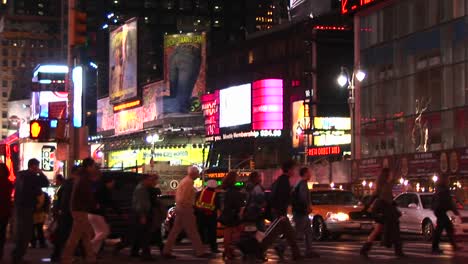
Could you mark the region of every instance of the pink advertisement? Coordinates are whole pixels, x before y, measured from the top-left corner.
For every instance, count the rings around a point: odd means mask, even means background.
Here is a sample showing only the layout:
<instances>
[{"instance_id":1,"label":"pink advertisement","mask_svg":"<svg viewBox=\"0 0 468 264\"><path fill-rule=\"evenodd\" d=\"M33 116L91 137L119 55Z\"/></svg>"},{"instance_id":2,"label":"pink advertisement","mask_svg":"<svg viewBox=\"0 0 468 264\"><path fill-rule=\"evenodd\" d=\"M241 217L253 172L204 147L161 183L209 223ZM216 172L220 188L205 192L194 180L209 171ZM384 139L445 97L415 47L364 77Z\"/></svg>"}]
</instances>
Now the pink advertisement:
<instances>
[{"instance_id":1,"label":"pink advertisement","mask_svg":"<svg viewBox=\"0 0 468 264\"><path fill-rule=\"evenodd\" d=\"M252 130L279 130L283 129L283 80L279 79L265 79L254 82L252 88Z\"/></svg>"},{"instance_id":2,"label":"pink advertisement","mask_svg":"<svg viewBox=\"0 0 468 264\"><path fill-rule=\"evenodd\" d=\"M114 117L113 108L111 104L110 105L109 97L104 98L100 99L97 102L97 132L101 132L109 130L114 129Z\"/></svg>"},{"instance_id":3,"label":"pink advertisement","mask_svg":"<svg viewBox=\"0 0 468 264\"><path fill-rule=\"evenodd\" d=\"M219 111L219 90L218 90L211 94L206 94L201 97L202 103L202 109L205 119L205 128L207 136L218 135L220 132L220 127L219 120L220 116Z\"/></svg>"}]
</instances>

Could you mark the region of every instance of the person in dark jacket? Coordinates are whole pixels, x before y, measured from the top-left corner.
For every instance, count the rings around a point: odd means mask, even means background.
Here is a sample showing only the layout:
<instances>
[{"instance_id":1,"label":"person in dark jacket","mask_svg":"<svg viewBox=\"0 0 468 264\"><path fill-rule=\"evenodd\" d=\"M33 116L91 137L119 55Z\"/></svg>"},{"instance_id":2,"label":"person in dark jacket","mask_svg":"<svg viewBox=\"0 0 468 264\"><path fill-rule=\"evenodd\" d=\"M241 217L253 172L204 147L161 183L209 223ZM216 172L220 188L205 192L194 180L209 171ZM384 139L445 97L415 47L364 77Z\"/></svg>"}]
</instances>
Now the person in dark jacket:
<instances>
[{"instance_id":1,"label":"person in dark jacket","mask_svg":"<svg viewBox=\"0 0 468 264\"><path fill-rule=\"evenodd\" d=\"M239 240L242 227L241 226L241 212L244 205L244 200L241 192L235 185L238 175L236 172L229 172L223 181L222 187L225 191L224 198L224 204L222 212L220 218L221 224L225 225L224 226L224 253L223 255L225 259L230 260L234 259L234 247L235 243Z\"/></svg>"},{"instance_id":2,"label":"person in dark jacket","mask_svg":"<svg viewBox=\"0 0 468 264\"><path fill-rule=\"evenodd\" d=\"M437 218L437 223L433 238L432 247L432 254L443 254L443 252L439 246L441 237L443 230L446 230L447 235L452 246L454 250L458 250L459 248L456 243L454 237L454 229L453 224L446 213L451 210L455 215L460 216L459 212L452 197L449 186L448 177L442 176L439 180L436 187L436 192L434 195L432 207L435 215Z\"/></svg>"},{"instance_id":3,"label":"person in dark jacket","mask_svg":"<svg viewBox=\"0 0 468 264\"><path fill-rule=\"evenodd\" d=\"M63 249L68 239L73 223L73 219L70 206L73 187L76 178L78 178L79 166L74 166L71 171L71 177L65 180L60 188L57 193L56 205L57 223L57 227L55 236L54 247L51 257L51 262L59 262L62 254Z\"/></svg>"},{"instance_id":4,"label":"person in dark jacket","mask_svg":"<svg viewBox=\"0 0 468 264\"><path fill-rule=\"evenodd\" d=\"M49 187L49 182L46 176L41 171L39 166L40 162L36 159L32 159L28 161L28 170L19 172L15 184L15 199L14 203L15 207L15 219L16 223L15 228L15 246L12 253L12 263L20 263L26 253L29 244L32 238L33 224L33 215L36 205L37 198L42 192L42 188Z\"/></svg>"},{"instance_id":5,"label":"person in dark jacket","mask_svg":"<svg viewBox=\"0 0 468 264\"><path fill-rule=\"evenodd\" d=\"M149 190L152 212L152 222L151 233L152 238L151 243L159 247L162 256L164 246L161 229L162 224L166 218L167 214L167 209L162 203L159 197L162 193L160 189L156 187L150 187ZM160 177L156 175L156 185Z\"/></svg>"},{"instance_id":6,"label":"person in dark jacket","mask_svg":"<svg viewBox=\"0 0 468 264\"><path fill-rule=\"evenodd\" d=\"M3 256L5 242L8 223L11 216L12 204L12 192L14 187L12 182L8 179L10 174L8 167L4 163L0 163L0 261L2 260Z\"/></svg>"},{"instance_id":7,"label":"person in dark jacket","mask_svg":"<svg viewBox=\"0 0 468 264\"><path fill-rule=\"evenodd\" d=\"M114 179L107 177L109 178L103 178L96 182L95 197L97 205L96 209L91 211L88 215L88 219L94 231L94 236L91 242L94 250L96 254L99 252L103 244L103 243L110 233L110 228L106 220L107 209L112 209L118 212L117 207L115 203L112 199L112 195L111 191L114 187L115 183Z\"/></svg>"},{"instance_id":8,"label":"person in dark jacket","mask_svg":"<svg viewBox=\"0 0 468 264\"><path fill-rule=\"evenodd\" d=\"M291 194L292 188L290 183L290 179L296 177L298 168L296 162L293 160L288 160L282 164L282 175L278 177L272 185L271 190L271 195L270 202L271 210L273 221L280 219L287 216L287 212L288 208L291 203ZM286 248L286 243L282 240L283 241L279 241L278 245L274 248L278 256L279 256L281 260L284 256L284 252ZM286 236L295 236L294 230L293 233ZM289 243L291 248L293 249L295 245Z\"/></svg>"},{"instance_id":9,"label":"person in dark jacket","mask_svg":"<svg viewBox=\"0 0 468 264\"><path fill-rule=\"evenodd\" d=\"M376 190L368 204L365 205L364 212L372 205L372 213L376 223L372 232L369 236L367 242L361 247L360 254L365 257L368 257L368 253L371 249L374 241L378 238L381 233L383 233L383 241L385 246L388 247L394 246L395 255L399 257L405 257L402 248L402 243L400 233L399 218L401 214L397 208L393 200L393 175L389 168L384 168L379 176L376 186Z\"/></svg>"},{"instance_id":10,"label":"person in dark jacket","mask_svg":"<svg viewBox=\"0 0 468 264\"><path fill-rule=\"evenodd\" d=\"M97 178L98 173L95 162L91 157L83 160L81 170L80 168L79 176L74 184L71 200L71 208L73 220L73 224L71 233L68 239L62 255L62 264L71 264L73 260L73 254L81 239L85 251L85 255L89 263L96 263L96 255L91 243L91 238L93 230L88 219L88 213L96 209L96 202L92 187Z\"/></svg>"},{"instance_id":11,"label":"person in dark jacket","mask_svg":"<svg viewBox=\"0 0 468 264\"><path fill-rule=\"evenodd\" d=\"M211 251L213 253L219 253L217 241L217 214L220 207L219 201L219 197L216 192L217 184L216 180L209 180L206 187L202 191L197 194L195 205L195 212L197 219L198 230L203 243L210 245Z\"/></svg>"},{"instance_id":12,"label":"person in dark jacket","mask_svg":"<svg viewBox=\"0 0 468 264\"><path fill-rule=\"evenodd\" d=\"M308 187L308 182L311 177L308 167L300 168L300 175L301 179L294 188L293 193L292 204L293 220L295 224L296 233L298 238L305 238L305 257L320 257L317 253L312 250L313 234L311 222L309 216L311 212L311 204L310 191Z\"/></svg>"},{"instance_id":13,"label":"person in dark jacket","mask_svg":"<svg viewBox=\"0 0 468 264\"><path fill-rule=\"evenodd\" d=\"M38 245L42 248L47 248L47 245L44 234L44 225L47 219L50 207L50 198L46 192L42 192L37 198L36 210L33 215L33 234L31 242L31 247L35 249Z\"/></svg>"},{"instance_id":14,"label":"person in dark jacket","mask_svg":"<svg viewBox=\"0 0 468 264\"><path fill-rule=\"evenodd\" d=\"M265 211L267 204L267 202L265 194L265 190L262 185L262 180L261 176L258 172L254 171L249 176L249 180L246 185L246 191L248 195L246 206L245 208L243 220L247 222L255 222L258 230L264 233L266 229L265 224Z\"/></svg>"}]
</instances>

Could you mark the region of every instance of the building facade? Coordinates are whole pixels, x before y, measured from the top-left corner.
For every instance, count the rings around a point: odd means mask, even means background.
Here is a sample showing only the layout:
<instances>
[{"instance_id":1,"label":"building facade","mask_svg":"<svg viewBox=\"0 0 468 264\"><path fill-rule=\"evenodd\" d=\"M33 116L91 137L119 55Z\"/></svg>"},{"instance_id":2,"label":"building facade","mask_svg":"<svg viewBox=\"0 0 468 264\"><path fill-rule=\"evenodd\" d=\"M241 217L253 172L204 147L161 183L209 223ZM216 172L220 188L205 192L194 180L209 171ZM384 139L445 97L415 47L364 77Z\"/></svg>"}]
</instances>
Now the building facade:
<instances>
[{"instance_id":1,"label":"building facade","mask_svg":"<svg viewBox=\"0 0 468 264\"><path fill-rule=\"evenodd\" d=\"M1 133L1 137L4 138L8 135L9 124L8 105L9 98L14 101L29 98L31 90L31 78L34 68L40 63L55 63L64 60L60 51L63 50L63 45L60 35L60 1L46 1L34 0L26 1L7 1L2 6L0 13L0 39L1 49L0 53L1 71L0 75L1 89L0 106L1 112L0 121L2 126Z\"/></svg>"},{"instance_id":2,"label":"building facade","mask_svg":"<svg viewBox=\"0 0 468 264\"><path fill-rule=\"evenodd\" d=\"M357 142L361 149L357 155L362 160L355 164L355 176L364 179L376 177L382 167L389 166L394 169L397 177L406 180L410 188L421 190L432 190L437 175L450 175L453 189L461 189L468 184L465 148L468 146L466 127L468 114L466 88L468 49L467 43L468 17L468 1L460 0L448 0L440 1L418 0L390 1L370 1L366 4L343 3L342 12L348 14L354 11L355 41L355 68L359 67L367 72L367 77L359 88L357 99L359 104Z\"/></svg>"}]
</instances>

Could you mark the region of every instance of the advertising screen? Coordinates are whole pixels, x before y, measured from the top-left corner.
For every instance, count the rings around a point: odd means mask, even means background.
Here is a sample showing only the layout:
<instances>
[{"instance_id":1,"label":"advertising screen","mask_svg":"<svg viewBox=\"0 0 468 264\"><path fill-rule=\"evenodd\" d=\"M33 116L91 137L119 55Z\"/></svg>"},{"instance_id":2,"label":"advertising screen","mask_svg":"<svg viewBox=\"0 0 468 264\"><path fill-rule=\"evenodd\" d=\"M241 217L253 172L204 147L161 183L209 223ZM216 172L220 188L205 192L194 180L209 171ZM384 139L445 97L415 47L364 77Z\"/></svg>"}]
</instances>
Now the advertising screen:
<instances>
[{"instance_id":1,"label":"advertising screen","mask_svg":"<svg viewBox=\"0 0 468 264\"><path fill-rule=\"evenodd\" d=\"M220 133L219 128L220 128L219 119L219 89L213 93L209 94L202 95L202 108L205 119L205 128L207 136L217 135Z\"/></svg>"},{"instance_id":2,"label":"advertising screen","mask_svg":"<svg viewBox=\"0 0 468 264\"><path fill-rule=\"evenodd\" d=\"M203 163L203 148L193 148L192 146L188 146L184 148L161 149L157 148L154 151L154 161L161 162L168 162L172 165L186 165L199 164ZM137 163L140 165L145 164L149 164L151 159L151 149L143 149L138 151L130 150L114 151L109 154L108 165L110 167L129 167L133 166Z\"/></svg>"},{"instance_id":3,"label":"advertising screen","mask_svg":"<svg viewBox=\"0 0 468 264\"><path fill-rule=\"evenodd\" d=\"M206 34L186 34L166 35L164 41L164 78L169 89L169 96L165 96L163 102L163 110L165 114L200 112L201 110L200 96L205 92L206 82Z\"/></svg>"},{"instance_id":4,"label":"advertising screen","mask_svg":"<svg viewBox=\"0 0 468 264\"><path fill-rule=\"evenodd\" d=\"M245 85L234 86L226 89L220 90L220 128L229 127L243 125L251 123L251 84L243 84Z\"/></svg>"},{"instance_id":5,"label":"advertising screen","mask_svg":"<svg viewBox=\"0 0 468 264\"><path fill-rule=\"evenodd\" d=\"M97 102L97 132L101 132L106 131L113 129L114 129L114 117L113 108L109 101L109 97L104 98L100 99Z\"/></svg>"},{"instance_id":6,"label":"advertising screen","mask_svg":"<svg viewBox=\"0 0 468 264\"><path fill-rule=\"evenodd\" d=\"M119 27L111 32L109 38L109 94L111 103L116 103L132 99L138 96L137 67L137 20L134 19Z\"/></svg>"},{"instance_id":7,"label":"advertising screen","mask_svg":"<svg viewBox=\"0 0 468 264\"><path fill-rule=\"evenodd\" d=\"M293 147L296 148L304 146L304 133L306 129L310 128L310 121L308 105L302 101L297 101L293 102L292 107L292 135L293 135L292 139Z\"/></svg>"},{"instance_id":8,"label":"advertising screen","mask_svg":"<svg viewBox=\"0 0 468 264\"><path fill-rule=\"evenodd\" d=\"M68 98L68 92L59 92L45 91L40 92L32 92L32 99L31 112L34 119L45 118L49 118L49 103L60 102L67 102Z\"/></svg>"},{"instance_id":9,"label":"advertising screen","mask_svg":"<svg viewBox=\"0 0 468 264\"><path fill-rule=\"evenodd\" d=\"M260 80L253 83L252 94L252 130L266 130L270 129L275 130L279 130L283 129L283 80L279 79L267 79L263 80Z\"/></svg>"}]
</instances>

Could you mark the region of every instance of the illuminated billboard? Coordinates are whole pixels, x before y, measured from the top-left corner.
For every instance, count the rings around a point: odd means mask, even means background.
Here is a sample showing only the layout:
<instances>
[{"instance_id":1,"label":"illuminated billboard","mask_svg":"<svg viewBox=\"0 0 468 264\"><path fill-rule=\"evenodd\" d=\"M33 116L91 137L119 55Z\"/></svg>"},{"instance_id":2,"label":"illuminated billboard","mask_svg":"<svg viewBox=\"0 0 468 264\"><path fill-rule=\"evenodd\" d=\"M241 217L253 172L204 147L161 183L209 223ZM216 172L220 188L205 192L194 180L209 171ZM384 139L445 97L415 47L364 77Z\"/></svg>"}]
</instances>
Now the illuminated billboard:
<instances>
[{"instance_id":1,"label":"illuminated billboard","mask_svg":"<svg viewBox=\"0 0 468 264\"><path fill-rule=\"evenodd\" d=\"M219 108L219 89L213 93L203 95L201 99L202 101L202 109L205 119L205 125L206 135L209 136L218 135L220 132L220 126L219 121L220 117Z\"/></svg>"},{"instance_id":2,"label":"illuminated billboard","mask_svg":"<svg viewBox=\"0 0 468 264\"><path fill-rule=\"evenodd\" d=\"M323 146L342 145L351 144L351 119L348 117L314 117L313 146Z\"/></svg>"},{"instance_id":3,"label":"illuminated billboard","mask_svg":"<svg viewBox=\"0 0 468 264\"><path fill-rule=\"evenodd\" d=\"M292 134L292 144L294 148L296 148L304 146L305 134L306 129L310 128L310 124L309 109L307 104L304 104L304 101L300 100L301 101L296 101L292 103L292 126L291 130Z\"/></svg>"},{"instance_id":4,"label":"illuminated billboard","mask_svg":"<svg viewBox=\"0 0 468 264\"><path fill-rule=\"evenodd\" d=\"M200 112L201 110L200 96L206 91L206 34L186 34L166 35L164 39L164 80L166 81L169 92L169 95L164 97L163 102L163 110L164 114Z\"/></svg>"},{"instance_id":5,"label":"illuminated billboard","mask_svg":"<svg viewBox=\"0 0 468 264\"><path fill-rule=\"evenodd\" d=\"M101 132L110 130L114 129L114 114L112 105L110 104L109 97L104 98L100 99L97 102L97 132Z\"/></svg>"},{"instance_id":6,"label":"illuminated billboard","mask_svg":"<svg viewBox=\"0 0 468 264\"><path fill-rule=\"evenodd\" d=\"M280 79L267 79L254 82L252 88L252 130L279 130L283 129L283 81Z\"/></svg>"},{"instance_id":7,"label":"illuminated billboard","mask_svg":"<svg viewBox=\"0 0 468 264\"><path fill-rule=\"evenodd\" d=\"M195 148L188 144L185 148L158 148L154 149L154 161L164 162L168 162L172 165L184 165L203 164L203 148ZM110 152L107 165L111 168L122 167L132 167L136 165L149 164L151 159L151 149L139 149L138 151L130 150L126 150Z\"/></svg>"},{"instance_id":8,"label":"illuminated billboard","mask_svg":"<svg viewBox=\"0 0 468 264\"><path fill-rule=\"evenodd\" d=\"M348 117L314 117L314 129L319 130L351 130L351 119Z\"/></svg>"},{"instance_id":9,"label":"illuminated billboard","mask_svg":"<svg viewBox=\"0 0 468 264\"><path fill-rule=\"evenodd\" d=\"M32 95L31 114L33 119L45 118L49 118L49 104L57 102L68 102L68 92L60 92L44 91L41 92L33 92Z\"/></svg>"},{"instance_id":10,"label":"illuminated billboard","mask_svg":"<svg viewBox=\"0 0 468 264\"><path fill-rule=\"evenodd\" d=\"M385 0L341 0L341 12L342 14L346 14L358 11L358 10L363 8L371 4L373 4L378 2L382 2Z\"/></svg>"},{"instance_id":11,"label":"illuminated billboard","mask_svg":"<svg viewBox=\"0 0 468 264\"><path fill-rule=\"evenodd\" d=\"M109 91L110 103L117 103L133 99L138 96L137 62L137 36L138 28L136 19L132 19L125 23L125 24L110 32L109 41Z\"/></svg>"},{"instance_id":12,"label":"illuminated billboard","mask_svg":"<svg viewBox=\"0 0 468 264\"><path fill-rule=\"evenodd\" d=\"M251 122L251 84L245 84L243 85L235 86L220 90L220 109L220 127L222 128L250 124Z\"/></svg>"}]
</instances>

